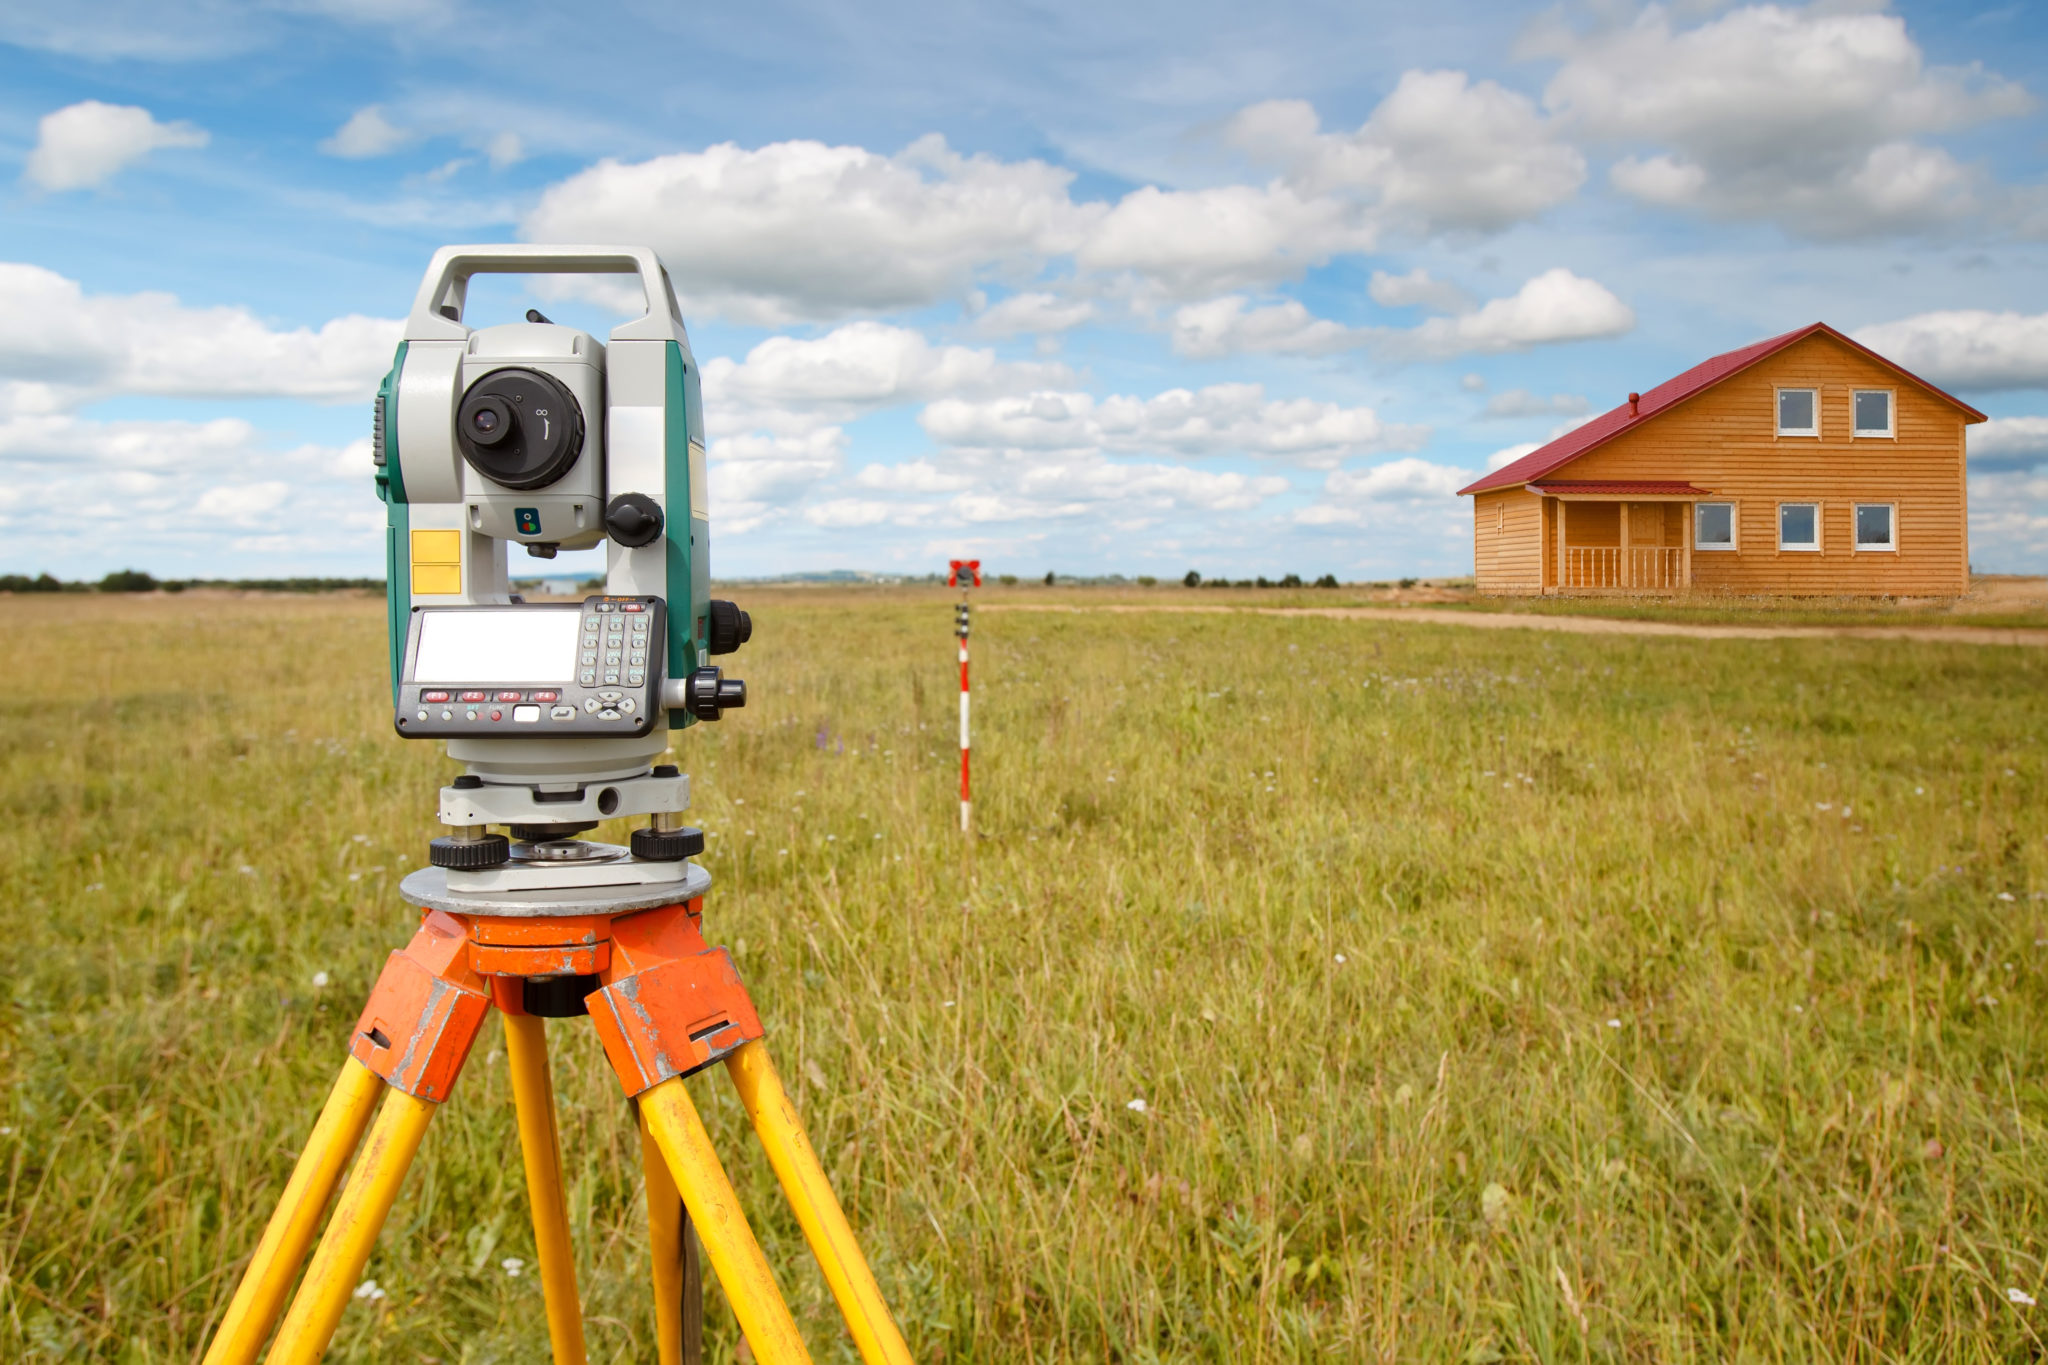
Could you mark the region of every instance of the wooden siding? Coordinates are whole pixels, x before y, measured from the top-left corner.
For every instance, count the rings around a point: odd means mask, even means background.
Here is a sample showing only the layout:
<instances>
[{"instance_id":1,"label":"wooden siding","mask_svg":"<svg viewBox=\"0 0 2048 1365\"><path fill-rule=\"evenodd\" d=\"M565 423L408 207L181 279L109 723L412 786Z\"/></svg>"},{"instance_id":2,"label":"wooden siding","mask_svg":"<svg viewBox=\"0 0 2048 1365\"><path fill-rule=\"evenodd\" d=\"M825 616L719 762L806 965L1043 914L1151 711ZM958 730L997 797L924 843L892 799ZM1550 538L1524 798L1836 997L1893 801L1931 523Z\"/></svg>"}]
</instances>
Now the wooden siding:
<instances>
[{"instance_id":1,"label":"wooden siding","mask_svg":"<svg viewBox=\"0 0 2048 1365\"><path fill-rule=\"evenodd\" d=\"M1699 590L1750 593L1953 595L1968 589L1968 551L1964 486L1964 413L1823 334L1816 333L1556 470L1553 478L1576 480L1687 480L1712 492L1703 500L1736 502L1737 550L1693 552L1693 582ZM1779 551L1776 539L1779 502L1815 502L1821 505L1821 551ZM1852 437L1851 392L1857 389L1885 389L1894 393L1894 438ZM1775 399L1779 388L1818 389L1819 437L1778 437ZM1853 546L1853 506L1858 503L1893 503L1895 551L1856 551ZM1567 543L1591 543L1580 538L1579 503L1568 510Z\"/></svg>"},{"instance_id":2,"label":"wooden siding","mask_svg":"<svg viewBox=\"0 0 2048 1365\"><path fill-rule=\"evenodd\" d=\"M1544 546L1542 501L1520 487L1474 496L1475 585L1480 592L1506 594L1539 593L1543 590Z\"/></svg>"}]
</instances>

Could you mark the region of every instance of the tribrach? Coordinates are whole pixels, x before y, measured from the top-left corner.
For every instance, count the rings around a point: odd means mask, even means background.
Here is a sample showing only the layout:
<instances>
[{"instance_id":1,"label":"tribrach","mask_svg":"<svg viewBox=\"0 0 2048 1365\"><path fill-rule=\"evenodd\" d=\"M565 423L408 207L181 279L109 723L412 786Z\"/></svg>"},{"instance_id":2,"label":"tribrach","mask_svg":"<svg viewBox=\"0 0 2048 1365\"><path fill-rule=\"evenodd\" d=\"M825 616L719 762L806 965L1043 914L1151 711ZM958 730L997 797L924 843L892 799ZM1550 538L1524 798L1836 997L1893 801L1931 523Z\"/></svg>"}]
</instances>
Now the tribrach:
<instances>
[{"instance_id":1,"label":"tribrach","mask_svg":"<svg viewBox=\"0 0 2048 1365\"><path fill-rule=\"evenodd\" d=\"M571 1226L547 1064L545 1019L588 1016L641 1123L659 1360L697 1359L693 1227L758 1360L807 1363L809 1356L684 1084L693 1072L723 1062L867 1365L911 1365L908 1352L764 1046L765 1028L728 954L703 940L703 834L683 826L689 779L663 757L676 731L745 704L745 688L709 662L750 639L751 617L707 596L709 529L697 368L665 270L648 248L445 247L434 258L375 406L376 487L388 510L388 615L394 728L401 737L441 742L465 771L440 791L429 864L402 879L399 895L423 914L410 944L391 954L351 1035L345 1064L205 1357L205 1365L252 1365L276 1325L270 1365L312 1365L330 1342L434 1113L447 1101L489 1013L502 1014L553 1361L586 1362ZM463 313L471 276L482 272L634 274L647 310L600 341L529 311L524 322L471 329ZM604 544L606 591L572 603L526 602L510 591L506 553L515 544L541 556ZM644 817L625 848L578 838L607 817Z\"/></svg>"}]
</instances>

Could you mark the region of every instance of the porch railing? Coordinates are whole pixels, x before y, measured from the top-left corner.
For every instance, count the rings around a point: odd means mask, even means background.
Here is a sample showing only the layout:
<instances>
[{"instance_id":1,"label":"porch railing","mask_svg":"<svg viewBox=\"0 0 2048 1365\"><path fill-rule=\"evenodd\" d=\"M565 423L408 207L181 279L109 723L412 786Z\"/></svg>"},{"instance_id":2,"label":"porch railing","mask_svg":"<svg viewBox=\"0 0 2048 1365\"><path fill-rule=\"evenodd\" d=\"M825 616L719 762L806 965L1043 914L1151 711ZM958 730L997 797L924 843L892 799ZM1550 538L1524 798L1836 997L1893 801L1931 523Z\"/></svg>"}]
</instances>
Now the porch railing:
<instances>
[{"instance_id":1,"label":"porch railing","mask_svg":"<svg viewBox=\"0 0 2048 1365\"><path fill-rule=\"evenodd\" d=\"M1565 546L1559 584L1560 588L1666 590L1685 587L1685 554L1682 547L1605 547Z\"/></svg>"}]
</instances>

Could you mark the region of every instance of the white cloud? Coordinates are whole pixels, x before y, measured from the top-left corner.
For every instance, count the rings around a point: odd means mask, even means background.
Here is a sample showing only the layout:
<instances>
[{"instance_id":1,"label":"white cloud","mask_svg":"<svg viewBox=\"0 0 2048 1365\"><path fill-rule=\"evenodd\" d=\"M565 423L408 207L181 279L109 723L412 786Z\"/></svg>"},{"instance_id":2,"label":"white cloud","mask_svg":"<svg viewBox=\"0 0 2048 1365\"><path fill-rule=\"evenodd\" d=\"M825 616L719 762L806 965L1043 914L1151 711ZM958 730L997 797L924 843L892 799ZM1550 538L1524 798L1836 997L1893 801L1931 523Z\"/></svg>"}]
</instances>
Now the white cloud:
<instances>
[{"instance_id":1,"label":"white cloud","mask_svg":"<svg viewBox=\"0 0 2048 1365\"><path fill-rule=\"evenodd\" d=\"M1293 277L1338 255L1371 250L1379 233L1351 204L1334 196L1305 194L1278 181L1265 187L1234 185L1184 191L1145 186L1123 197L1074 254L1083 269L1102 272L1132 271L1176 298L1193 298L1239 288L1267 286Z\"/></svg>"},{"instance_id":2,"label":"white cloud","mask_svg":"<svg viewBox=\"0 0 2048 1365\"><path fill-rule=\"evenodd\" d=\"M1603 286L1559 266L1530 279L1512 296L1493 299L1474 311L1459 316L1430 318L1412 330L1389 334L1385 344L1389 353L1441 358L1467 353L1492 353L1521 350L1541 344L1619 336L1631 330L1636 320L1631 309Z\"/></svg>"},{"instance_id":3,"label":"white cloud","mask_svg":"<svg viewBox=\"0 0 2048 1365\"><path fill-rule=\"evenodd\" d=\"M1047 292L1023 292L1006 298L980 312L974 320L974 330L983 335L999 338L1020 335L1048 335L1068 330L1091 320L1095 315L1095 305L1089 300L1065 298Z\"/></svg>"},{"instance_id":4,"label":"white cloud","mask_svg":"<svg viewBox=\"0 0 2048 1365\"><path fill-rule=\"evenodd\" d=\"M1045 257L1070 251L1103 209L1070 200L1071 172L1038 161L1004 162L985 156L964 157L931 135L894 156L809 141L782 142L750 150L729 143L631 164L608 159L549 188L522 224L523 236L536 241L642 240L657 248L691 306L758 323L835 318L851 313L922 306L964 294L982 272L1006 268L1034 270Z\"/></svg>"},{"instance_id":5,"label":"white cloud","mask_svg":"<svg viewBox=\"0 0 2048 1365\"><path fill-rule=\"evenodd\" d=\"M703 364L707 414L715 429L736 430L759 426L774 431L803 431L897 404L957 394L977 395L1069 380L1071 373L1061 365L1001 361L992 350L933 345L917 330L865 321L846 324L819 338L772 337L753 348L742 362L719 356Z\"/></svg>"},{"instance_id":6,"label":"white cloud","mask_svg":"<svg viewBox=\"0 0 2048 1365\"><path fill-rule=\"evenodd\" d=\"M1508 446L1495 451L1488 456L1485 462L1486 471L1490 473L1505 467L1540 448L1543 443L1535 442L1525 442Z\"/></svg>"},{"instance_id":7,"label":"white cloud","mask_svg":"<svg viewBox=\"0 0 2048 1365\"><path fill-rule=\"evenodd\" d=\"M366 402L389 367L402 330L402 321L352 315L330 320L319 328L273 329L242 307L190 308L169 294L88 295L77 282L35 265L0 262L0 379L37 384L51 406L66 406L112 393L194 397L290 397L322 402Z\"/></svg>"},{"instance_id":8,"label":"white cloud","mask_svg":"<svg viewBox=\"0 0 2048 1365\"><path fill-rule=\"evenodd\" d=\"M1674 8L1651 4L1634 21L1581 34L1547 22L1524 51L1563 59L1543 98L1560 122L1582 135L1647 151L1626 155L1611 168L1611 180L1623 192L1659 205L1696 209L1717 217L1767 219L1808 235L1837 237L1929 228L1978 211L1982 176L1941 149L1913 140L2027 112L2034 102L2021 87L1971 67L1929 66L1901 17L1855 6L1746 5L1686 29L1674 23Z\"/></svg>"},{"instance_id":9,"label":"white cloud","mask_svg":"<svg viewBox=\"0 0 2048 1365\"><path fill-rule=\"evenodd\" d=\"M290 485L278 480L262 480L257 482L221 485L207 488L193 505L194 512L201 517L242 526L264 525L290 494Z\"/></svg>"},{"instance_id":10,"label":"white cloud","mask_svg":"<svg viewBox=\"0 0 2048 1365\"><path fill-rule=\"evenodd\" d=\"M1324 354L1359 344L1363 334L1333 321L1313 317L1304 305L1294 299L1254 308L1243 295L1231 295L1201 303L1184 305L1173 313L1170 325L1171 345L1177 354L1191 358L1214 358L1241 352L1263 352L1304 355Z\"/></svg>"},{"instance_id":11,"label":"white cloud","mask_svg":"<svg viewBox=\"0 0 2048 1365\"><path fill-rule=\"evenodd\" d=\"M1993 419L1966 429L1970 469L1986 471L2029 470L2048 464L2048 416L2020 416Z\"/></svg>"},{"instance_id":12,"label":"white cloud","mask_svg":"<svg viewBox=\"0 0 2048 1365\"><path fill-rule=\"evenodd\" d=\"M2048 473L2014 470L1973 475L1968 482L1971 562L1982 571L2039 573L2043 562L2048 559Z\"/></svg>"},{"instance_id":13,"label":"white cloud","mask_svg":"<svg viewBox=\"0 0 2048 1365\"><path fill-rule=\"evenodd\" d=\"M159 123L146 109L87 100L53 112L40 119L37 143L25 163L24 180L50 192L96 187L160 148L199 148L208 144L210 134L187 122Z\"/></svg>"},{"instance_id":14,"label":"white cloud","mask_svg":"<svg viewBox=\"0 0 2048 1365\"><path fill-rule=\"evenodd\" d=\"M929 459L918 459L894 464L868 464L859 471L853 481L862 488L896 493L931 494L963 491L973 483L973 474L964 467L943 468Z\"/></svg>"},{"instance_id":15,"label":"white cloud","mask_svg":"<svg viewBox=\"0 0 2048 1365\"><path fill-rule=\"evenodd\" d=\"M1575 415L1586 413L1588 405L1584 396L1560 393L1545 397L1520 388L1500 392L1489 399L1483 410L1483 417L1497 419L1556 414Z\"/></svg>"},{"instance_id":16,"label":"white cloud","mask_svg":"<svg viewBox=\"0 0 2048 1365\"><path fill-rule=\"evenodd\" d=\"M805 520L816 526L837 529L850 529L879 525L901 516L915 504L847 497L828 500L805 508L803 514Z\"/></svg>"},{"instance_id":17,"label":"white cloud","mask_svg":"<svg viewBox=\"0 0 2048 1365\"><path fill-rule=\"evenodd\" d=\"M1980 310L1948 310L1925 313L1860 329L1852 335L1859 341L1934 384L1963 389L1986 390L2048 387L2048 315Z\"/></svg>"},{"instance_id":18,"label":"white cloud","mask_svg":"<svg viewBox=\"0 0 2048 1365\"><path fill-rule=\"evenodd\" d=\"M517 132L506 130L492 135L484 147L484 152L494 169L502 169L525 159L527 152L524 141Z\"/></svg>"},{"instance_id":19,"label":"white cloud","mask_svg":"<svg viewBox=\"0 0 2048 1365\"><path fill-rule=\"evenodd\" d=\"M1243 456L1280 460L1312 468L1327 468L1350 456L1417 447L1427 438L1427 428L1384 424L1372 409L1305 399L1268 399L1259 384L1221 384L1194 391L1174 388L1149 399L1117 395L1098 400L1087 393L1043 391L978 402L956 399L941 400L927 407L919 419L932 438L948 446L984 450L1103 452L1123 454L1169 454L1184 457Z\"/></svg>"},{"instance_id":20,"label":"white cloud","mask_svg":"<svg viewBox=\"0 0 2048 1365\"><path fill-rule=\"evenodd\" d=\"M1420 307L1442 313L1460 313L1469 311L1476 303L1467 291L1453 283L1433 277L1427 269L1418 267L1399 276L1375 269L1367 290L1374 301L1384 307Z\"/></svg>"},{"instance_id":21,"label":"white cloud","mask_svg":"<svg viewBox=\"0 0 2048 1365\"><path fill-rule=\"evenodd\" d=\"M1459 508L1455 491L1472 478L1471 472L1410 456L1362 468L1333 470L1327 477L1318 500L1294 514L1297 524L1309 526L1348 526L1433 515L1442 516Z\"/></svg>"},{"instance_id":22,"label":"white cloud","mask_svg":"<svg viewBox=\"0 0 2048 1365\"><path fill-rule=\"evenodd\" d=\"M359 109L330 137L319 144L320 150L330 155L351 159L363 159L380 157L398 149L411 140L412 134L386 120L382 106L373 104Z\"/></svg>"},{"instance_id":23,"label":"white cloud","mask_svg":"<svg viewBox=\"0 0 2048 1365\"><path fill-rule=\"evenodd\" d=\"M1255 159L1281 167L1289 182L1304 193L1357 195L1374 209L1374 221L1424 234L1452 231L1496 231L1529 218L1570 197L1584 180L1585 166L1579 151L1559 139L1551 122L1525 97L1484 79L1474 84L1464 72L1410 70L1355 133L1322 133L1314 108L1298 100L1271 101L1245 108L1226 125L1226 139Z\"/></svg>"}]
</instances>

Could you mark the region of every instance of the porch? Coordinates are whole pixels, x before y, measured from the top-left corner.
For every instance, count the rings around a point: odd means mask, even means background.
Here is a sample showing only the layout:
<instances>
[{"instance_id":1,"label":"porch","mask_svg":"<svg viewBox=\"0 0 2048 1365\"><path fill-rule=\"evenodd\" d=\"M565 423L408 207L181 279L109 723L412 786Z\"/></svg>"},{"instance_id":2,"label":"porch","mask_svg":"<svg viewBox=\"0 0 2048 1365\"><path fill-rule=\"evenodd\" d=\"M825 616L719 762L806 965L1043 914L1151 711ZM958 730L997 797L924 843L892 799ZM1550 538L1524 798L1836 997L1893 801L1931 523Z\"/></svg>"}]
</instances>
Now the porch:
<instances>
[{"instance_id":1,"label":"porch","mask_svg":"<svg viewBox=\"0 0 2048 1365\"><path fill-rule=\"evenodd\" d=\"M1527 485L1542 500L1543 592L1554 594L1670 594L1688 591L1693 582L1692 547L1693 505L1710 492L1683 482L1600 483L1549 481Z\"/></svg>"}]
</instances>

